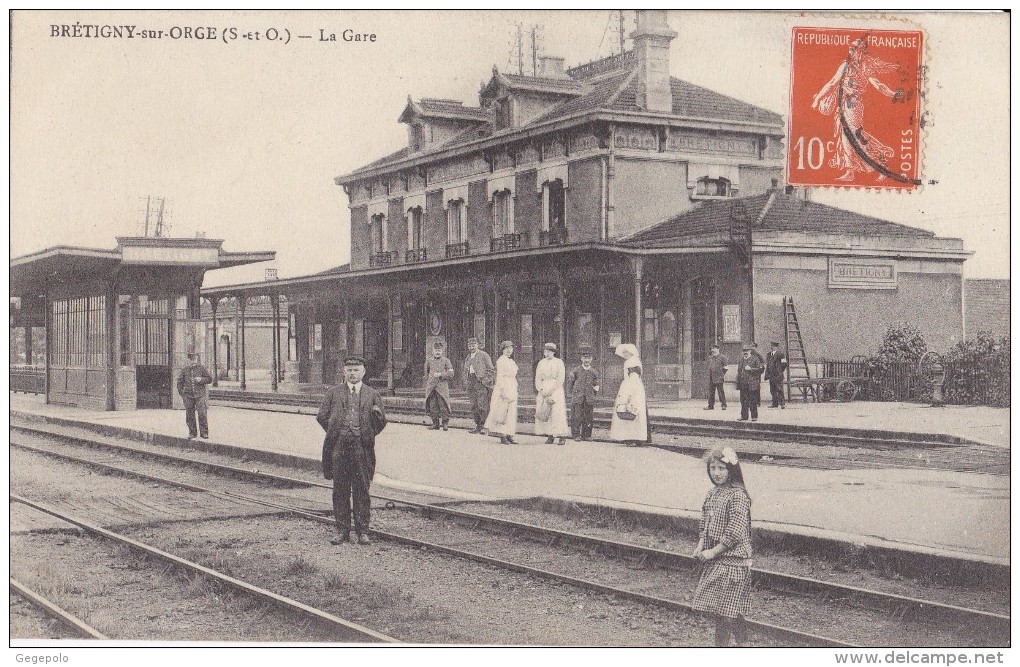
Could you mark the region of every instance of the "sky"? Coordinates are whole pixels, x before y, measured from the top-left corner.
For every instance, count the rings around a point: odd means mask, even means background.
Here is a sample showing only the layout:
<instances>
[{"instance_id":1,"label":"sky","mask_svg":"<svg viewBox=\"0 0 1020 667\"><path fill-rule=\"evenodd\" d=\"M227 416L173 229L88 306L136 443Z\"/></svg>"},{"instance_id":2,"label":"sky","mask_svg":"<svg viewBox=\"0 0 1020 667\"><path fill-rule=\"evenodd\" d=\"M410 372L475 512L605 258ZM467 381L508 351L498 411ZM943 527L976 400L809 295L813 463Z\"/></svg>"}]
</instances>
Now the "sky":
<instances>
[{"instance_id":1,"label":"sky","mask_svg":"<svg viewBox=\"0 0 1020 667\"><path fill-rule=\"evenodd\" d=\"M480 87L493 70L517 72L515 46L518 24L523 28L530 66L530 28L538 25L538 45L542 54L565 57L568 68L618 50L614 11L152 12L57 11L12 13L10 230L11 258L58 244L113 248L116 236L141 234L147 196L166 197L171 236L222 238L229 251L277 250L275 263L210 272L206 286L258 280L269 265L283 277L305 275L347 262L350 253L347 197L332 179L406 145L406 128L396 121L409 96L451 98L476 106ZM895 18L786 13L718 12L669 12L668 23L678 34L670 49L672 75L783 114L788 115L791 28L797 25L925 30L927 71L921 190L913 192L813 189L811 199L960 238L974 254L964 265L967 278L1009 277L1009 16L1004 14L912 14ZM59 25L135 25L134 38L63 37ZM374 41L343 41L344 30L376 36ZM216 40L194 38L197 28L216 28ZM192 39L170 37L174 29L192 28ZM141 38L141 30L164 31L161 39ZM292 39L266 40L271 28ZM627 34L633 27L633 12L625 12Z\"/></svg>"}]
</instances>

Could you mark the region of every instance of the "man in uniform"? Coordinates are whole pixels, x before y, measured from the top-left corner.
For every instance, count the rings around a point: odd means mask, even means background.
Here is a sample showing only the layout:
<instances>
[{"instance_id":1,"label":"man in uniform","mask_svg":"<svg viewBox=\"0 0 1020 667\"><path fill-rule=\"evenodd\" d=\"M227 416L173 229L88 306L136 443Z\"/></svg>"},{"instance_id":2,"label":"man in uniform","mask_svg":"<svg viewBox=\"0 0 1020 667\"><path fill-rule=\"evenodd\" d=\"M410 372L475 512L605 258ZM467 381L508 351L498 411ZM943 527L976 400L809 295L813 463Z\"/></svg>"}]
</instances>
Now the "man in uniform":
<instances>
[{"instance_id":1,"label":"man in uniform","mask_svg":"<svg viewBox=\"0 0 1020 667\"><path fill-rule=\"evenodd\" d=\"M600 388L598 374L592 365L593 357L591 348L585 347L580 350L581 365L572 369L567 381L567 385L571 403L571 428L574 438L583 441L591 440L593 427L593 415L595 398Z\"/></svg>"},{"instance_id":2,"label":"man in uniform","mask_svg":"<svg viewBox=\"0 0 1020 667\"><path fill-rule=\"evenodd\" d=\"M328 390L317 416L317 421L326 432L322 453L323 477L333 480L333 509L337 533L331 542L336 545L349 542L352 525L352 497L353 501L353 524L359 544L369 544L370 486L375 470L375 437L387 425L381 394L362 382L365 372L364 360L356 355L344 358L344 382Z\"/></svg>"},{"instance_id":3,"label":"man in uniform","mask_svg":"<svg viewBox=\"0 0 1020 667\"><path fill-rule=\"evenodd\" d=\"M787 367L787 362L778 342L773 341L771 344L771 349L767 354L765 360L765 372L764 377L769 383L772 400L771 408L780 408L785 409L785 398L783 390L783 379L784 373Z\"/></svg>"},{"instance_id":4,"label":"man in uniform","mask_svg":"<svg viewBox=\"0 0 1020 667\"><path fill-rule=\"evenodd\" d=\"M741 414L740 421L746 421L750 413L751 421L758 421L758 409L760 402L760 392L761 378L764 368L759 356L755 355L753 348L750 344L745 344L743 348L743 354L738 363L737 384L740 393L741 407Z\"/></svg>"},{"instance_id":5,"label":"man in uniform","mask_svg":"<svg viewBox=\"0 0 1020 667\"><path fill-rule=\"evenodd\" d=\"M198 354L194 352L188 352L189 364L180 373L177 379L176 387L183 400L186 412L186 421L189 431L189 439L193 439L200 433L203 439L209 439L208 417L207 385L212 383L212 377L208 370L198 362ZM196 428L196 411L198 419L198 428Z\"/></svg>"},{"instance_id":6,"label":"man in uniform","mask_svg":"<svg viewBox=\"0 0 1020 667\"><path fill-rule=\"evenodd\" d=\"M468 341L469 354L465 360L464 367L465 386L468 393L471 404L472 415L476 426L470 433L482 433L489 409L492 387L495 381L495 368L489 355L480 349L477 338L471 337Z\"/></svg>"},{"instance_id":7,"label":"man in uniform","mask_svg":"<svg viewBox=\"0 0 1020 667\"><path fill-rule=\"evenodd\" d=\"M443 355L443 343L435 342L432 357L425 362L426 394L425 410L427 414L431 417L433 424L429 429L446 431L451 413L450 402L450 386L449 382L454 376L454 368L449 359Z\"/></svg>"},{"instance_id":8,"label":"man in uniform","mask_svg":"<svg viewBox=\"0 0 1020 667\"><path fill-rule=\"evenodd\" d=\"M714 410L716 395L718 395L721 405L721 409L725 410L727 406L724 384L727 367L727 360L720 352L719 344L711 345L711 351L707 362L710 385L708 401L708 405L704 410Z\"/></svg>"}]
</instances>

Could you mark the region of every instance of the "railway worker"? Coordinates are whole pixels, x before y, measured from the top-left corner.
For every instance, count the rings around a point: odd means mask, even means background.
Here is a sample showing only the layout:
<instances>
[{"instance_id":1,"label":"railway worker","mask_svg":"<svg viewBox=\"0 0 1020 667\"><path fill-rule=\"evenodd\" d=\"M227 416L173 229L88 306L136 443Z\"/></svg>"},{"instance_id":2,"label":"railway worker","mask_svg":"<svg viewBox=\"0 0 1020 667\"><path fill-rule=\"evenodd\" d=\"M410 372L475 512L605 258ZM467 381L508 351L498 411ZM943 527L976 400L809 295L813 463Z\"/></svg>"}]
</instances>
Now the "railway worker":
<instances>
[{"instance_id":1,"label":"railway worker","mask_svg":"<svg viewBox=\"0 0 1020 667\"><path fill-rule=\"evenodd\" d=\"M710 355L708 359L709 390L708 405L704 410L713 410L715 406L715 399L717 394L720 401L722 410L726 410L727 404L724 386L725 377L727 370L727 359L720 352L720 348L718 344L711 345Z\"/></svg>"},{"instance_id":2,"label":"railway worker","mask_svg":"<svg viewBox=\"0 0 1020 667\"><path fill-rule=\"evenodd\" d=\"M495 381L492 391L491 405L488 411L485 427L490 433L498 435L502 444L516 444L513 437L516 433L519 389L517 377L518 373L518 366L513 357L514 347L511 341L502 341L500 348L501 354L498 358L495 367Z\"/></svg>"},{"instance_id":3,"label":"railway worker","mask_svg":"<svg viewBox=\"0 0 1020 667\"><path fill-rule=\"evenodd\" d=\"M591 348L582 347L580 351L581 365L572 369L568 379L567 387L571 402L571 429L574 437L582 441L590 440L592 436L595 398L600 388L598 374L592 365L593 357Z\"/></svg>"},{"instance_id":4,"label":"railway worker","mask_svg":"<svg viewBox=\"0 0 1020 667\"><path fill-rule=\"evenodd\" d=\"M470 399L472 415L476 426L470 433L482 433L488 414L496 372L491 358L485 351L481 350L477 338L471 337L467 342L469 353L464 363L464 384Z\"/></svg>"},{"instance_id":5,"label":"railway worker","mask_svg":"<svg viewBox=\"0 0 1020 667\"><path fill-rule=\"evenodd\" d=\"M333 509L337 532L331 542L336 545L349 542L352 525L352 497L353 501L353 525L359 544L369 544L370 495L369 491L375 468L375 438L387 424L381 396L377 390L363 383L365 368L364 359L358 356L349 356L344 359L344 383L328 390L317 416L317 421L326 432L322 453L323 477L333 480Z\"/></svg>"},{"instance_id":6,"label":"railway worker","mask_svg":"<svg viewBox=\"0 0 1020 667\"><path fill-rule=\"evenodd\" d=\"M176 383L176 389L183 400L186 412L186 421L189 431L189 439L193 439L200 434L203 439L209 439L207 385L212 384L212 377L209 371L200 363L197 352L189 352L187 356L189 361L188 365L180 371ZM198 424L196 428L196 412Z\"/></svg>"},{"instance_id":7,"label":"railway worker","mask_svg":"<svg viewBox=\"0 0 1020 667\"><path fill-rule=\"evenodd\" d=\"M787 361L782 351L778 342L773 341L771 344L771 349L767 354L765 360L765 368L764 379L769 382L771 398L771 408L780 408L785 409L785 399L782 382L785 371L787 367Z\"/></svg>"},{"instance_id":8,"label":"railway worker","mask_svg":"<svg viewBox=\"0 0 1020 667\"><path fill-rule=\"evenodd\" d=\"M426 383L425 391L426 395L425 407L427 415L431 417L433 423L429 430L448 430L448 422L451 415L450 398L450 381L455 375L452 363L443 353L443 343L436 341L434 345L432 357L426 360L424 372Z\"/></svg>"},{"instance_id":9,"label":"railway worker","mask_svg":"<svg viewBox=\"0 0 1020 667\"><path fill-rule=\"evenodd\" d=\"M651 442L645 390L642 379L642 365L635 344L621 344L616 347L615 354L624 359L624 378L620 386L614 405L614 410L610 427L610 436L612 440L630 443L633 446L640 446Z\"/></svg>"},{"instance_id":10,"label":"railway worker","mask_svg":"<svg viewBox=\"0 0 1020 667\"><path fill-rule=\"evenodd\" d=\"M700 562L705 563L690 606L696 610L712 614L716 620L715 645L721 647L729 645L731 634L738 646L743 645L748 637L744 620L750 609L752 551L750 530L751 522L750 512L751 500L746 490L742 472L736 452L729 447L713 449L705 459L708 475L714 486L706 496L699 528L699 540L693 555Z\"/></svg>"},{"instance_id":11,"label":"railway worker","mask_svg":"<svg viewBox=\"0 0 1020 667\"><path fill-rule=\"evenodd\" d=\"M755 355L751 344L745 344L743 348L743 356L739 361L737 377L737 386L740 393L741 407L741 416L738 421L747 421L749 413L752 421L758 421L758 409L760 402L760 396L761 378L764 368L762 361L759 356Z\"/></svg>"},{"instance_id":12,"label":"railway worker","mask_svg":"<svg viewBox=\"0 0 1020 667\"><path fill-rule=\"evenodd\" d=\"M567 419L564 385L566 372L564 362L556 356L557 344L549 342L544 345L543 352L544 358L537 364L535 372L536 406L535 435L547 435L546 444L565 445L565 439L571 434Z\"/></svg>"}]
</instances>

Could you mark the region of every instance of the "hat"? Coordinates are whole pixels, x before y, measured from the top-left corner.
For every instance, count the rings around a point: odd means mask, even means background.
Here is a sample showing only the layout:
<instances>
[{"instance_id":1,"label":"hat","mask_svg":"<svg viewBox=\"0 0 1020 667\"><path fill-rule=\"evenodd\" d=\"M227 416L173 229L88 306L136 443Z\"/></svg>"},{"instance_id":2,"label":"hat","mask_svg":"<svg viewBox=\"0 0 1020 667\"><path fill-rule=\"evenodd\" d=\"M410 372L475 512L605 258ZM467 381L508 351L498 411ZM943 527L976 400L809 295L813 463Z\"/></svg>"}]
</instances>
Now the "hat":
<instances>
[{"instance_id":1,"label":"hat","mask_svg":"<svg viewBox=\"0 0 1020 667\"><path fill-rule=\"evenodd\" d=\"M629 352L632 357L638 357L638 351L635 345L627 343L629 344L621 344L616 347L615 352L617 356L623 357L625 353Z\"/></svg>"},{"instance_id":2,"label":"hat","mask_svg":"<svg viewBox=\"0 0 1020 667\"><path fill-rule=\"evenodd\" d=\"M365 361L363 357L356 355L349 355L345 356L343 360L344 366L352 366L365 365Z\"/></svg>"},{"instance_id":3,"label":"hat","mask_svg":"<svg viewBox=\"0 0 1020 667\"><path fill-rule=\"evenodd\" d=\"M582 346L579 351L579 355L583 357L584 356L594 356L592 348L589 346Z\"/></svg>"},{"instance_id":4,"label":"hat","mask_svg":"<svg viewBox=\"0 0 1020 667\"><path fill-rule=\"evenodd\" d=\"M550 350L554 352L555 352L559 349L558 348L556 344L551 342L547 342L543 346L545 350Z\"/></svg>"},{"instance_id":5,"label":"hat","mask_svg":"<svg viewBox=\"0 0 1020 667\"><path fill-rule=\"evenodd\" d=\"M771 344L772 346L779 347L780 345L780 343L776 341L772 341Z\"/></svg>"},{"instance_id":6,"label":"hat","mask_svg":"<svg viewBox=\"0 0 1020 667\"><path fill-rule=\"evenodd\" d=\"M743 352L744 351L753 351L754 348L752 343L745 343L742 347Z\"/></svg>"},{"instance_id":7,"label":"hat","mask_svg":"<svg viewBox=\"0 0 1020 667\"><path fill-rule=\"evenodd\" d=\"M195 351L189 351L187 354L187 358L193 360L198 358L198 353Z\"/></svg>"},{"instance_id":8,"label":"hat","mask_svg":"<svg viewBox=\"0 0 1020 667\"><path fill-rule=\"evenodd\" d=\"M514 345L511 341L507 340L504 340L500 345L500 349L501 351L506 348L509 347L514 347Z\"/></svg>"},{"instance_id":9,"label":"hat","mask_svg":"<svg viewBox=\"0 0 1020 667\"><path fill-rule=\"evenodd\" d=\"M467 339L467 345L475 344L478 345L479 343L478 339L475 337L471 337Z\"/></svg>"},{"instance_id":10,"label":"hat","mask_svg":"<svg viewBox=\"0 0 1020 667\"><path fill-rule=\"evenodd\" d=\"M436 341L433 346L434 349L439 349L439 350L443 349L444 346L442 342Z\"/></svg>"}]
</instances>

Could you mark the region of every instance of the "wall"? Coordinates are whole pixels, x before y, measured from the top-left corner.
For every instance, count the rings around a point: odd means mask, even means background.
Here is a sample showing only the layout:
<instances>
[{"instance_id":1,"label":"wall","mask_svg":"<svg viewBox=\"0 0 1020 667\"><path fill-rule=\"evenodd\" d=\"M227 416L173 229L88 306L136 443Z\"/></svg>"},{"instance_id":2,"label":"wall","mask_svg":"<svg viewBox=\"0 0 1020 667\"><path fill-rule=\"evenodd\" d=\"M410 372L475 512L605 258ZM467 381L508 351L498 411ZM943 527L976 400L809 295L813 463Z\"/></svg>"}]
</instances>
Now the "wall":
<instances>
[{"instance_id":1,"label":"wall","mask_svg":"<svg viewBox=\"0 0 1020 667\"><path fill-rule=\"evenodd\" d=\"M964 282L965 298L965 314L966 336L973 339L980 331L987 331L997 338L1010 335L1010 279L969 279Z\"/></svg>"},{"instance_id":2,"label":"wall","mask_svg":"<svg viewBox=\"0 0 1020 667\"><path fill-rule=\"evenodd\" d=\"M446 211L443 207L443 195L442 190L436 190L426 194L425 227L424 233L427 257L430 260L445 258L445 249L447 241L447 226Z\"/></svg>"},{"instance_id":3,"label":"wall","mask_svg":"<svg viewBox=\"0 0 1020 667\"><path fill-rule=\"evenodd\" d=\"M351 227L351 270L368 269L371 250L371 229L368 224L366 206L359 206L350 209Z\"/></svg>"},{"instance_id":4,"label":"wall","mask_svg":"<svg viewBox=\"0 0 1020 667\"><path fill-rule=\"evenodd\" d=\"M473 254L479 254L488 253L490 249L490 242L492 231L492 218L491 205L487 197L487 181L470 182L468 193L468 206L467 237L469 252Z\"/></svg>"},{"instance_id":5,"label":"wall","mask_svg":"<svg viewBox=\"0 0 1020 667\"><path fill-rule=\"evenodd\" d=\"M779 168L758 167L745 165L740 167L739 171L740 179L738 196L742 197L762 194L772 187L772 179L776 179L778 187L784 187L785 183L783 170Z\"/></svg>"},{"instance_id":6,"label":"wall","mask_svg":"<svg viewBox=\"0 0 1020 667\"><path fill-rule=\"evenodd\" d=\"M599 159L588 159L568 163L568 176L569 186L565 191L565 215L569 242L596 241L600 239L601 207L601 165Z\"/></svg>"},{"instance_id":7,"label":"wall","mask_svg":"<svg viewBox=\"0 0 1020 667\"><path fill-rule=\"evenodd\" d=\"M537 171L530 170L516 175L514 193L514 228L517 233L527 234L531 244L537 246L542 217L541 210L541 198L536 194L537 180Z\"/></svg>"},{"instance_id":8,"label":"wall","mask_svg":"<svg viewBox=\"0 0 1020 667\"><path fill-rule=\"evenodd\" d=\"M686 187L687 171L685 163L654 160L640 160L617 157L615 161L615 171L612 183L614 198L615 215L613 237L618 238L629 235L689 209L693 206Z\"/></svg>"},{"instance_id":9,"label":"wall","mask_svg":"<svg viewBox=\"0 0 1020 667\"><path fill-rule=\"evenodd\" d=\"M943 353L962 338L963 330L962 280L958 265L925 263L930 272L920 273L905 270L909 264L918 264L907 260L897 260L897 290L863 289L832 289L828 287L828 270L820 270L819 261L825 266L826 258L803 258L801 269L789 265L796 257L756 257L754 284L756 297L755 312L756 336L761 345L775 339L785 344L782 304L783 294L793 297L808 360L812 363L820 359L847 359L855 355L871 355L877 350L888 327L910 324L920 329L930 349Z\"/></svg>"}]
</instances>

